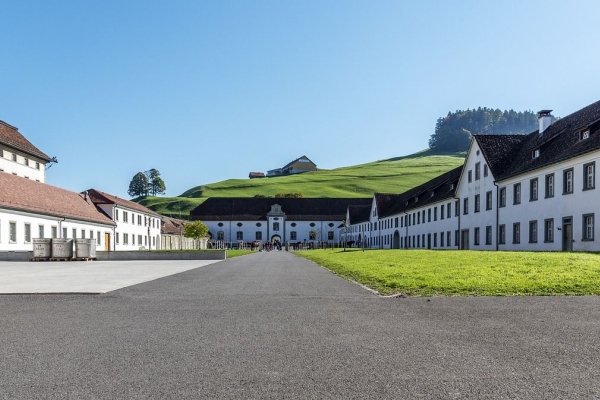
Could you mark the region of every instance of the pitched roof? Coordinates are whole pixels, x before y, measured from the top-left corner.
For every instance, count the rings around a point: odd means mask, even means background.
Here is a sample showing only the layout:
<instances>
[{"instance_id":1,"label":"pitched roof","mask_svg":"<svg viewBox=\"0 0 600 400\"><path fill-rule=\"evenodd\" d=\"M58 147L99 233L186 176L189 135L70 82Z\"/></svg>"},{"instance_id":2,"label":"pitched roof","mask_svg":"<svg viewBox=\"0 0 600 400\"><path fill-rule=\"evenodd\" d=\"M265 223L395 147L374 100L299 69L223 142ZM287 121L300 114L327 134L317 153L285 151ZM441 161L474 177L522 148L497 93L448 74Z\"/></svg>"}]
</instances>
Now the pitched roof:
<instances>
[{"instance_id":1,"label":"pitched roof","mask_svg":"<svg viewBox=\"0 0 600 400\"><path fill-rule=\"evenodd\" d=\"M372 202L372 198L209 198L190 212L190 219L195 220L215 221L220 220L238 220L243 221L266 220L268 214L271 210L272 205L277 204L281 206L282 212L286 214L287 219L299 221L326 220L343 220L346 215L348 204L368 205Z\"/></svg>"},{"instance_id":2,"label":"pitched roof","mask_svg":"<svg viewBox=\"0 0 600 400\"><path fill-rule=\"evenodd\" d=\"M593 151L600 149L600 100L552 123L540 136L538 130L526 135L473 135L479 144L496 180L501 180L584 154ZM580 132L587 129L591 132L588 139L580 140ZM532 151L540 149L540 155L536 158L532 158Z\"/></svg>"},{"instance_id":3,"label":"pitched roof","mask_svg":"<svg viewBox=\"0 0 600 400\"><path fill-rule=\"evenodd\" d=\"M18 128L10 125L5 122L0 120L0 145L3 144L14 148L36 157L46 162L52 161L50 157L41 151L25 138L22 134L18 132Z\"/></svg>"},{"instance_id":4,"label":"pitched roof","mask_svg":"<svg viewBox=\"0 0 600 400\"><path fill-rule=\"evenodd\" d=\"M177 219L163 216L162 221L161 234L175 234L180 235L183 231L184 221Z\"/></svg>"},{"instance_id":5,"label":"pitched roof","mask_svg":"<svg viewBox=\"0 0 600 400\"><path fill-rule=\"evenodd\" d=\"M454 197L456 190L458 180L462 172L463 166L459 166L424 183L401 194L387 194L375 193L375 200L379 217L385 217L401 213L446 199Z\"/></svg>"},{"instance_id":6,"label":"pitched roof","mask_svg":"<svg viewBox=\"0 0 600 400\"><path fill-rule=\"evenodd\" d=\"M17 176L4 172L0 172L0 207L15 210L36 213L49 216L60 217L109 225L114 225L113 221L96 207L92 201L86 201L81 194Z\"/></svg>"},{"instance_id":7,"label":"pitched roof","mask_svg":"<svg viewBox=\"0 0 600 400\"><path fill-rule=\"evenodd\" d=\"M120 198L114 195L109 194L95 189L88 189L87 192L91 200L95 204L114 204L131 209L144 213L154 215L158 217L162 217L161 215L142 205L131 201Z\"/></svg>"},{"instance_id":8,"label":"pitched roof","mask_svg":"<svg viewBox=\"0 0 600 400\"><path fill-rule=\"evenodd\" d=\"M304 155L290 162L283 167L281 169L285 170L295 163L302 159L306 159L307 160L311 163L316 166L316 164L309 159Z\"/></svg>"},{"instance_id":9,"label":"pitched roof","mask_svg":"<svg viewBox=\"0 0 600 400\"><path fill-rule=\"evenodd\" d=\"M368 222L370 218L371 205L349 205L348 208L349 220L349 224L354 225L359 223Z\"/></svg>"}]
</instances>

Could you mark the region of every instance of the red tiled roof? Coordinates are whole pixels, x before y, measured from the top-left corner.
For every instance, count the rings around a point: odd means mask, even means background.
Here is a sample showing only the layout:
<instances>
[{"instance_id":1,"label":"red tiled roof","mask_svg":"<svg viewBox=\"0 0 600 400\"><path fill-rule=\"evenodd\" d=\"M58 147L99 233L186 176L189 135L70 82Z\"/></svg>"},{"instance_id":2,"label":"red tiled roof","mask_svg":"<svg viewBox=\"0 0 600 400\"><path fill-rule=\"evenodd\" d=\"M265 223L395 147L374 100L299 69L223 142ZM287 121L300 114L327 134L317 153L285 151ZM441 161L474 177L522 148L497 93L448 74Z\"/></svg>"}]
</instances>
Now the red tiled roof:
<instances>
[{"instance_id":1,"label":"red tiled roof","mask_svg":"<svg viewBox=\"0 0 600 400\"><path fill-rule=\"evenodd\" d=\"M96 207L92 201L86 201L81 194L17 176L4 172L0 172L0 207L10 209L78 220L99 223L109 225L115 225L113 221Z\"/></svg>"},{"instance_id":2,"label":"red tiled roof","mask_svg":"<svg viewBox=\"0 0 600 400\"><path fill-rule=\"evenodd\" d=\"M129 208L140 212L149 214L154 215L158 217L162 217L161 215L151 210L140 204L127 200L118 197L95 189L88 189L87 191L90 198L95 204L116 204L120 206Z\"/></svg>"},{"instance_id":3,"label":"red tiled roof","mask_svg":"<svg viewBox=\"0 0 600 400\"><path fill-rule=\"evenodd\" d=\"M23 135L19 133L17 128L6 123L0 120L0 145L5 144L21 151L39 158L44 161L47 162L51 161L50 157L41 151L26 139Z\"/></svg>"},{"instance_id":4,"label":"red tiled roof","mask_svg":"<svg viewBox=\"0 0 600 400\"><path fill-rule=\"evenodd\" d=\"M178 219L167 217L163 217L162 222L163 222L161 232L163 234L175 234L180 235L183 231L184 221Z\"/></svg>"}]
</instances>

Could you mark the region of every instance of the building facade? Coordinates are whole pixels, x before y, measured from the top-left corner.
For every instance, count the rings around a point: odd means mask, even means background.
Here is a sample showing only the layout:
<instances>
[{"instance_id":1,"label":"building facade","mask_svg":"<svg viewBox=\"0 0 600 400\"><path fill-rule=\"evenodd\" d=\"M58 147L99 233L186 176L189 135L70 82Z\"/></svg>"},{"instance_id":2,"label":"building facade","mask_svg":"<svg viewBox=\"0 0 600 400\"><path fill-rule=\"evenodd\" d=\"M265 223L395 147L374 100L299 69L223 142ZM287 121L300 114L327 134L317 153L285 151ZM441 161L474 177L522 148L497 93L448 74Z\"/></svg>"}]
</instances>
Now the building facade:
<instances>
[{"instance_id":1,"label":"building facade","mask_svg":"<svg viewBox=\"0 0 600 400\"><path fill-rule=\"evenodd\" d=\"M45 172L46 164L53 160L28 141L23 135L19 133L17 128L0 120L0 172L5 172L43 183L45 182Z\"/></svg>"}]
</instances>

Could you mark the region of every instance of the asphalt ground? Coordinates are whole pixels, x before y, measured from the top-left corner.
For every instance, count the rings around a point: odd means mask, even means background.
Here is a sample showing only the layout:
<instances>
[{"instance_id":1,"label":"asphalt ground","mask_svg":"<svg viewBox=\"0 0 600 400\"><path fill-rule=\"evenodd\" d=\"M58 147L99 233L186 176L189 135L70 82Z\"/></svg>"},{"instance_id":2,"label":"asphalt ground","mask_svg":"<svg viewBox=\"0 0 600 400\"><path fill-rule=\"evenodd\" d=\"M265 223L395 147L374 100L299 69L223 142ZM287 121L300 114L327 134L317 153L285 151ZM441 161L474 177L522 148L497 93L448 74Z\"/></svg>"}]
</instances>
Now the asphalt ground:
<instances>
[{"instance_id":1,"label":"asphalt ground","mask_svg":"<svg viewBox=\"0 0 600 400\"><path fill-rule=\"evenodd\" d=\"M235 258L100 295L0 295L0 398L7 399L239 399L589 399L600 398L600 297L421 298L382 298L312 263L288 253L275 251Z\"/></svg>"}]
</instances>

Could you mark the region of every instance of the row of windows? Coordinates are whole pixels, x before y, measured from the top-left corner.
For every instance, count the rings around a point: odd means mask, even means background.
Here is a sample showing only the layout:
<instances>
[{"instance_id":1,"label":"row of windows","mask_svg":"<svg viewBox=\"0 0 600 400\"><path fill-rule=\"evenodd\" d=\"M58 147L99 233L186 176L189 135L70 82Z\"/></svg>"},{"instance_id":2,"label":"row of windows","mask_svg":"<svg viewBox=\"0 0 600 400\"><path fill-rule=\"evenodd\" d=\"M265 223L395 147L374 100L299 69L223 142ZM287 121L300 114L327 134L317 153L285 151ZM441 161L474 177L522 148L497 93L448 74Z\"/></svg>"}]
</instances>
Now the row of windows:
<instances>
[{"instance_id":1,"label":"row of windows","mask_svg":"<svg viewBox=\"0 0 600 400\"><path fill-rule=\"evenodd\" d=\"M131 245L136 245L136 235L132 234L122 233L123 245L130 245L129 240L131 237ZM148 236L144 235L139 235L138 233L137 238L137 245L140 246L142 245L142 240L144 241L143 245L146 246L148 245ZM118 232L115 232L115 240L116 244L120 244L120 236ZM152 245L155 246L156 244L156 237L152 237Z\"/></svg>"},{"instance_id":2,"label":"row of windows","mask_svg":"<svg viewBox=\"0 0 600 400\"><path fill-rule=\"evenodd\" d=\"M263 240L263 231L256 231L254 240L260 241ZM244 231L236 231L236 240L244 240ZM297 240L297 231L289 231L289 240ZM224 231L217 231L217 240L225 240L225 235ZM309 231L309 240L316 240L317 232L315 231ZM327 231L327 240L334 240L334 231Z\"/></svg>"},{"instance_id":3,"label":"row of windows","mask_svg":"<svg viewBox=\"0 0 600 400\"><path fill-rule=\"evenodd\" d=\"M23 164L27 166L32 166L32 162L27 157L23 157ZM18 158L16 153L9 153L11 154L11 158L10 158L12 161L17 162ZM39 170L40 168L40 164L39 162L35 162L34 167ZM0 148L0 157L4 158L4 150Z\"/></svg>"},{"instance_id":4,"label":"row of windows","mask_svg":"<svg viewBox=\"0 0 600 400\"><path fill-rule=\"evenodd\" d=\"M68 235L68 228L64 227L62 229L62 238L85 238L87 232L87 238L94 239L94 230L87 230L83 229L79 230L79 237L77 234L79 229L75 228L72 228L70 237ZM58 238L58 226L50 226L50 236L46 237L46 232L45 225L38 225L38 234L36 238ZM9 243L16 243L19 235L18 228L18 223L14 221L9 221ZM22 232L24 243L31 243L32 239L32 231L30 223L23 223L23 228ZM98 244L100 244L101 236L100 231L96 231L96 236ZM2 241L2 237L0 235L0 242ZM1 227L1 220L0 222L0 229Z\"/></svg>"},{"instance_id":5,"label":"row of windows","mask_svg":"<svg viewBox=\"0 0 600 400\"><path fill-rule=\"evenodd\" d=\"M131 214L131 224L136 224L136 216L137 218L137 225L142 225L147 226L147 221L148 217L146 217L140 214L134 214L133 212L129 213L126 211L122 211L123 223L129 223L129 214ZM152 228L158 227L158 220L154 218L149 218L151 222L150 223ZM120 216L119 209L115 209L115 221L119 221Z\"/></svg>"},{"instance_id":6,"label":"row of windows","mask_svg":"<svg viewBox=\"0 0 600 400\"><path fill-rule=\"evenodd\" d=\"M438 233L436 232L431 234L411 235L401 238L400 246L403 248L438 248ZM451 230L446 232L439 232L439 247L443 248L446 247L452 247L452 239ZM454 246L458 246L458 230L455 230L454 241Z\"/></svg>"},{"instance_id":7,"label":"row of windows","mask_svg":"<svg viewBox=\"0 0 600 400\"><path fill-rule=\"evenodd\" d=\"M595 218L595 214L582 214L582 241L591 241L595 240L594 230ZM554 235L555 224L553 218L549 219L545 219L543 223L543 239L545 243L553 243L555 238ZM528 239L529 243L537 243L539 234L538 233L538 220L533 220L528 222ZM517 244L521 243L521 223L513 223L512 228L512 243ZM499 225L499 244L506 244L506 225Z\"/></svg>"},{"instance_id":8,"label":"row of windows","mask_svg":"<svg viewBox=\"0 0 600 400\"><path fill-rule=\"evenodd\" d=\"M436 206L426 210L418 211L400 218L400 223L401 227L416 225L428 222L434 221L438 221L438 207ZM446 218L451 218L452 212L451 202L446 203L439 206L439 219L442 220ZM455 213L456 217L458 210L458 202L456 202Z\"/></svg>"},{"instance_id":9,"label":"row of windows","mask_svg":"<svg viewBox=\"0 0 600 400\"><path fill-rule=\"evenodd\" d=\"M591 162L583 165L582 191L595 189L595 162ZM562 173L563 180L562 185L562 194L565 195L574 193L575 187L574 176L574 168L564 169ZM544 178L544 192L545 198L551 198L555 196L555 186L556 188L555 173L547 174ZM534 178L529 180L529 201L537 201L539 197L539 185L538 178ZM521 183L515 183L513 186L513 204L521 204ZM500 189L500 207L506 207L507 192L507 188L504 187Z\"/></svg>"},{"instance_id":10,"label":"row of windows","mask_svg":"<svg viewBox=\"0 0 600 400\"><path fill-rule=\"evenodd\" d=\"M481 164L482 163L479 162L475 163L475 180L480 180L480 174ZM484 164L483 173L484 177L488 177L489 171L487 164ZM468 174L468 182L471 183L473 179L473 171L469 169Z\"/></svg>"}]
</instances>

